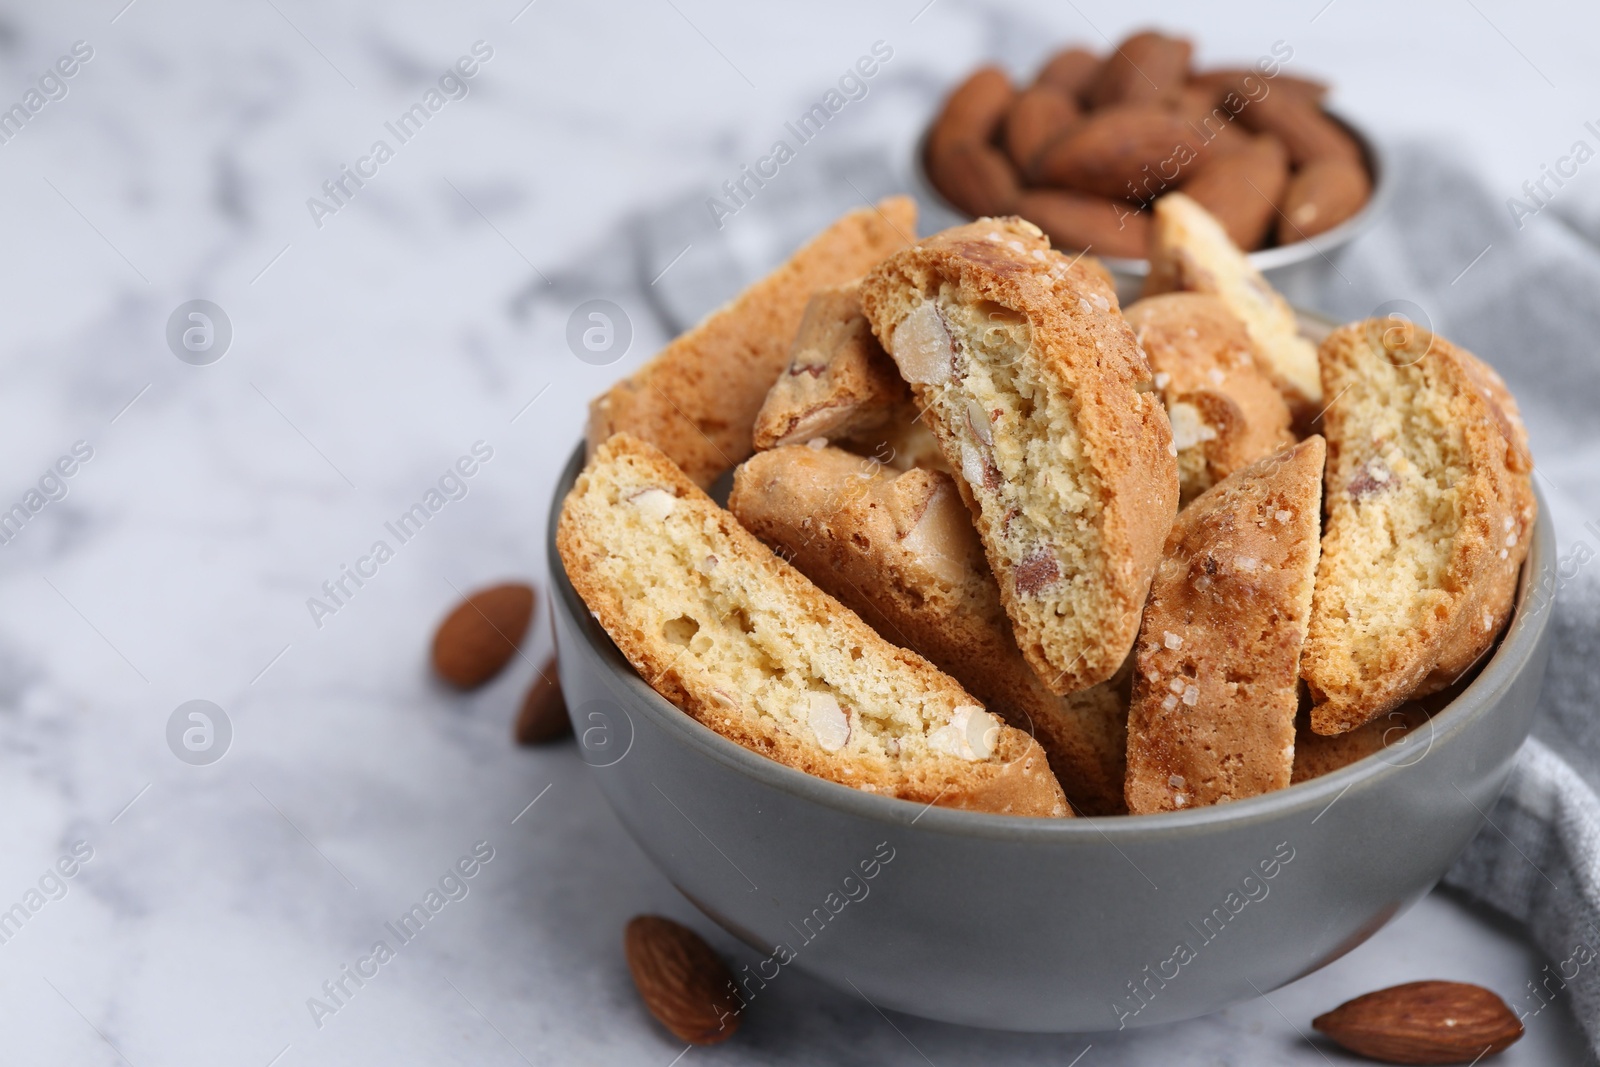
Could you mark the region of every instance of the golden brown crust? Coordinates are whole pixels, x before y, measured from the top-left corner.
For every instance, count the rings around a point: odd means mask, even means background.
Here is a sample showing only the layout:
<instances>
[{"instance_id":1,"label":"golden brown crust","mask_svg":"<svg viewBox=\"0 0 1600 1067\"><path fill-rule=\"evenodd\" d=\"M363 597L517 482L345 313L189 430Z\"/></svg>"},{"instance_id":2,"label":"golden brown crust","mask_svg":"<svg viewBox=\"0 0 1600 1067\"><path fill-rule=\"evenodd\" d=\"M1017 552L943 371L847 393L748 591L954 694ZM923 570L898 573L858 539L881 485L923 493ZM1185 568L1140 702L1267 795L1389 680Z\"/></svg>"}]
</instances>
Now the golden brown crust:
<instances>
[{"instance_id":1,"label":"golden brown crust","mask_svg":"<svg viewBox=\"0 0 1600 1067\"><path fill-rule=\"evenodd\" d=\"M1421 704L1409 702L1344 734L1325 736L1312 731L1304 716L1296 727L1292 785L1331 773L1393 745L1405 743L1420 746L1398 758L1406 761L1420 759L1425 753L1427 733L1417 735L1424 740L1405 742L1405 738L1429 721L1428 712Z\"/></svg>"},{"instance_id":2,"label":"golden brown crust","mask_svg":"<svg viewBox=\"0 0 1600 1067\"><path fill-rule=\"evenodd\" d=\"M1528 549L1536 508L1528 474L1530 463L1517 409L1496 375L1463 348L1390 318L1351 324L1330 335L1321 348L1324 387L1334 399L1323 419L1329 444L1324 545L1303 671L1313 695L1312 727L1322 735L1348 732L1415 695L1446 686L1488 650L1511 612L1517 574Z\"/></svg>"},{"instance_id":3,"label":"golden brown crust","mask_svg":"<svg viewBox=\"0 0 1600 1067\"><path fill-rule=\"evenodd\" d=\"M1145 297L1176 290L1215 294L1244 323L1263 361L1263 370L1269 375L1301 425L1309 425L1321 408L1323 395L1314 345L1300 335L1294 311L1229 239L1219 222L1197 202L1181 193L1171 193L1158 200L1153 210L1149 258L1150 268L1143 291Z\"/></svg>"},{"instance_id":4,"label":"golden brown crust","mask_svg":"<svg viewBox=\"0 0 1600 1067\"><path fill-rule=\"evenodd\" d=\"M807 301L816 289L848 283L890 253L906 246L915 236L915 204L907 197L890 197L873 208L856 210L839 219L796 253L789 261L670 343L649 362L591 403L588 434L590 452L614 433L626 432L656 445L702 487L752 453L752 427L770 386L782 371Z\"/></svg>"},{"instance_id":5,"label":"golden brown crust","mask_svg":"<svg viewBox=\"0 0 1600 1067\"><path fill-rule=\"evenodd\" d=\"M1236 473L1202 495L1179 515L1145 609L1129 716L1127 803L1134 814L1213 804L1281 789L1290 784L1298 693L1298 663L1310 611L1317 556L1324 440L1314 437Z\"/></svg>"},{"instance_id":6,"label":"golden brown crust","mask_svg":"<svg viewBox=\"0 0 1600 1067\"><path fill-rule=\"evenodd\" d=\"M1172 293L1143 298L1126 308L1125 315L1149 361L1156 386L1166 406L1178 451L1181 498L1186 503L1230 474L1294 442L1287 405L1260 366L1260 358L1242 322L1215 295L1196 293Z\"/></svg>"},{"instance_id":7,"label":"golden brown crust","mask_svg":"<svg viewBox=\"0 0 1600 1067\"><path fill-rule=\"evenodd\" d=\"M1068 814L1065 801L1035 740L988 717L958 684L923 659L882 639L867 624L774 555L680 472L663 453L623 433L602 444L564 502L556 542L569 580L624 655L656 691L712 730L778 762L841 784L925 803L1018 814L1055 816ZM842 733L829 741L812 700L829 705Z\"/></svg>"},{"instance_id":8,"label":"golden brown crust","mask_svg":"<svg viewBox=\"0 0 1600 1067\"><path fill-rule=\"evenodd\" d=\"M1052 249L1038 228L1020 219L988 219L947 231L885 261L863 281L862 304L876 332L907 377L970 506L1021 650L1049 689L1061 695L1103 682L1117 672L1135 638L1144 597L1177 506L1177 471L1165 409L1150 391L1151 373L1100 269L1088 270Z\"/></svg>"},{"instance_id":9,"label":"golden brown crust","mask_svg":"<svg viewBox=\"0 0 1600 1067\"><path fill-rule=\"evenodd\" d=\"M851 437L886 426L896 408L909 404L912 398L893 363L877 341L861 309L857 283L817 291L809 301L790 352L789 362L768 391L753 428L753 445L758 451L789 444L802 444L816 437Z\"/></svg>"},{"instance_id":10,"label":"golden brown crust","mask_svg":"<svg viewBox=\"0 0 1600 1067\"><path fill-rule=\"evenodd\" d=\"M1083 814L1104 815L1124 812L1126 687L1108 683L1063 697L1049 693L1018 650L996 586L966 509L949 474L920 470L897 474L857 456L831 448L788 447L756 455L736 470L729 508L744 525L825 590L856 611L886 638L927 657L978 696L987 708L1039 740L1070 802Z\"/></svg>"}]
</instances>

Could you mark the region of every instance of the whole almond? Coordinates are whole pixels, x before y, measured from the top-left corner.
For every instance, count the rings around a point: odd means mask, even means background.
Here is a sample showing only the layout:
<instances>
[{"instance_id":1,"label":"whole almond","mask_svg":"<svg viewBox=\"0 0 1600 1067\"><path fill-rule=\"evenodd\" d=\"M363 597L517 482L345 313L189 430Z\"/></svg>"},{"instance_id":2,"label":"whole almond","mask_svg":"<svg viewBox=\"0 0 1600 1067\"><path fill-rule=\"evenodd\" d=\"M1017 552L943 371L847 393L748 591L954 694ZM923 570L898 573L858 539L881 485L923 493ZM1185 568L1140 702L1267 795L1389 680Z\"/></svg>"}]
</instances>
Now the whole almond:
<instances>
[{"instance_id":1,"label":"whole almond","mask_svg":"<svg viewBox=\"0 0 1600 1067\"><path fill-rule=\"evenodd\" d=\"M1053 87L1081 104L1088 88L1100 66L1101 61L1094 53L1080 47L1071 47L1058 52L1051 57L1037 75L1035 85Z\"/></svg>"},{"instance_id":2,"label":"whole almond","mask_svg":"<svg viewBox=\"0 0 1600 1067\"><path fill-rule=\"evenodd\" d=\"M1040 189L1024 191L1017 200L1016 213L1037 225L1048 235L1053 246L1064 249L1090 251L1097 255L1124 258L1144 258L1147 253L1150 225L1149 214L1124 201L1069 191Z\"/></svg>"},{"instance_id":3,"label":"whole almond","mask_svg":"<svg viewBox=\"0 0 1600 1067\"><path fill-rule=\"evenodd\" d=\"M1360 163L1362 156L1360 147L1346 131L1324 113L1317 104L1293 90L1275 86L1263 78L1247 76L1224 92L1223 105L1236 113L1238 121L1255 132L1272 134L1284 143L1293 165L1299 167L1321 159L1341 158Z\"/></svg>"},{"instance_id":4,"label":"whole almond","mask_svg":"<svg viewBox=\"0 0 1600 1067\"><path fill-rule=\"evenodd\" d=\"M1219 92L1226 90L1239 83L1243 77L1252 76L1260 79L1276 89L1283 89L1297 93L1314 103L1318 103L1325 98L1328 92L1328 84L1314 79L1296 76L1281 72L1270 77L1257 70L1245 68L1221 68L1195 73L1190 80L1190 85L1203 87Z\"/></svg>"},{"instance_id":5,"label":"whole almond","mask_svg":"<svg viewBox=\"0 0 1600 1067\"><path fill-rule=\"evenodd\" d=\"M1395 986L1358 997L1313 1020L1312 1026L1351 1052L1383 1062L1409 1065L1466 1064L1504 1049L1523 1036L1523 1026L1499 996L1477 985L1440 981L1422 981Z\"/></svg>"},{"instance_id":6,"label":"whole almond","mask_svg":"<svg viewBox=\"0 0 1600 1067\"><path fill-rule=\"evenodd\" d=\"M1015 91L1007 75L997 67L987 66L975 71L951 92L929 132L927 150L930 159L959 144L970 143L991 143L1015 95Z\"/></svg>"},{"instance_id":7,"label":"whole almond","mask_svg":"<svg viewBox=\"0 0 1600 1067\"><path fill-rule=\"evenodd\" d=\"M1006 152L1018 171L1025 175L1031 172L1032 165L1042 149L1068 132L1080 118L1079 107L1070 97L1049 86L1032 88L1020 94L1013 103L1005 119L1003 132Z\"/></svg>"},{"instance_id":8,"label":"whole almond","mask_svg":"<svg viewBox=\"0 0 1600 1067\"><path fill-rule=\"evenodd\" d=\"M643 915L631 919L625 930L624 946L628 967L641 997L650 1013L680 1040L701 1045L714 1044L730 1038L739 1025L742 1005L734 993L732 973L716 953L695 931L662 916Z\"/></svg>"},{"instance_id":9,"label":"whole almond","mask_svg":"<svg viewBox=\"0 0 1600 1067\"><path fill-rule=\"evenodd\" d=\"M522 583L505 583L476 591L454 608L437 629L432 644L432 663L437 674L448 683L464 689L475 688L493 678L515 654L531 620L535 599L534 588Z\"/></svg>"},{"instance_id":10,"label":"whole almond","mask_svg":"<svg viewBox=\"0 0 1600 1067\"><path fill-rule=\"evenodd\" d=\"M937 189L959 209L975 217L1003 215L1012 212L1019 189L1017 174L1003 154L985 143L957 143L938 154L930 154L928 162L928 176Z\"/></svg>"},{"instance_id":11,"label":"whole almond","mask_svg":"<svg viewBox=\"0 0 1600 1067\"><path fill-rule=\"evenodd\" d=\"M1304 240L1333 228L1358 212L1370 197L1371 183L1365 167L1358 162L1336 157L1308 163L1289 181L1282 208L1283 216L1278 222L1278 239L1281 245Z\"/></svg>"},{"instance_id":12,"label":"whole almond","mask_svg":"<svg viewBox=\"0 0 1600 1067\"><path fill-rule=\"evenodd\" d=\"M1183 119L1168 109L1152 105L1128 105L1090 114L1076 129L1044 150L1034 169L1042 183L1110 197L1146 199L1158 194L1181 173L1185 160L1194 158L1193 133Z\"/></svg>"},{"instance_id":13,"label":"whole almond","mask_svg":"<svg viewBox=\"0 0 1600 1067\"><path fill-rule=\"evenodd\" d=\"M1183 192L1211 213L1223 227L1234 244L1242 250L1251 251L1261 246L1278 217L1278 209L1289 174L1287 151L1275 138L1263 135L1251 139L1242 149L1207 159L1183 187Z\"/></svg>"},{"instance_id":14,"label":"whole almond","mask_svg":"<svg viewBox=\"0 0 1600 1067\"><path fill-rule=\"evenodd\" d=\"M1173 103L1188 79L1192 46L1189 41L1146 30L1127 38L1109 54L1095 75L1089 88L1087 101L1090 107L1099 108L1127 103Z\"/></svg>"},{"instance_id":15,"label":"whole almond","mask_svg":"<svg viewBox=\"0 0 1600 1067\"><path fill-rule=\"evenodd\" d=\"M1246 148L1251 142L1250 133L1234 120L1234 114L1222 105L1222 91L1190 83L1181 93L1173 110L1188 124L1193 137L1190 142L1198 149L1202 158L1213 157Z\"/></svg>"},{"instance_id":16,"label":"whole almond","mask_svg":"<svg viewBox=\"0 0 1600 1067\"><path fill-rule=\"evenodd\" d=\"M552 654L534 678L525 696L514 725L514 738L519 745L540 745L570 736L573 730L557 675L557 660Z\"/></svg>"}]
</instances>

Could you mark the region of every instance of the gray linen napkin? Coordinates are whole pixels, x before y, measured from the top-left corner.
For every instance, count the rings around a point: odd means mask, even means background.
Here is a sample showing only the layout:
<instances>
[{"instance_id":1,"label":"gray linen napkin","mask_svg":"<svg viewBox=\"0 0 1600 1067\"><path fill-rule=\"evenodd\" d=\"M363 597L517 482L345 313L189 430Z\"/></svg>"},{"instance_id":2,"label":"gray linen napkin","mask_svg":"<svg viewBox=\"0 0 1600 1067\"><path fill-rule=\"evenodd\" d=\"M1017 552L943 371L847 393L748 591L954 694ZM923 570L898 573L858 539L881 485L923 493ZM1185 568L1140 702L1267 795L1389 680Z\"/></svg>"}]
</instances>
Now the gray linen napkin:
<instances>
[{"instance_id":1,"label":"gray linen napkin","mask_svg":"<svg viewBox=\"0 0 1600 1067\"><path fill-rule=\"evenodd\" d=\"M1542 211L1519 231L1508 209L1446 151L1413 143L1395 151L1390 206L1373 228L1312 272L1292 279L1290 297L1342 321L1397 307L1477 352L1503 372L1522 406L1562 548L1553 625L1557 634L1540 721L1486 827L1446 877L1446 884L1520 922L1551 961L1538 986L1511 1000L1513 1008L1531 1018L1557 997L1568 997L1596 1052L1600 1053L1600 785L1600 724L1592 721L1600 667L1600 567L1583 566L1600 552L1600 370L1589 357L1594 337L1600 337L1600 308L1589 301L1600 289L1600 195L1588 201L1575 191L1566 211ZM617 301L635 321L636 340L627 368L647 358L655 343L687 327L768 269L839 213L887 194L921 188L906 166L910 152L889 150L869 138L843 136L803 166L786 170L719 229L705 201L717 192L712 182L628 219L601 239L600 248L549 284L532 282L518 305L535 319L558 319L578 300L600 295ZM923 197L922 233L955 221ZM926 108L929 89L911 79L899 86L907 98Z\"/></svg>"}]
</instances>

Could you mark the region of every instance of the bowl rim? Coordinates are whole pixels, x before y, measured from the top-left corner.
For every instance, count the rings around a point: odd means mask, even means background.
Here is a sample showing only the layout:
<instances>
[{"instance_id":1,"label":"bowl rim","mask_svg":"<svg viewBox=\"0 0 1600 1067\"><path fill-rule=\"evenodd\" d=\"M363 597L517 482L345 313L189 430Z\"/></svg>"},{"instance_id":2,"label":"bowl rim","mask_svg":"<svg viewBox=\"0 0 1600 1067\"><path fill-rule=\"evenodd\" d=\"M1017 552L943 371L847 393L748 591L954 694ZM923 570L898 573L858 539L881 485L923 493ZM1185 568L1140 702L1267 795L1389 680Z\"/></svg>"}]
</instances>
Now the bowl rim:
<instances>
[{"instance_id":1,"label":"bowl rim","mask_svg":"<svg viewBox=\"0 0 1600 1067\"><path fill-rule=\"evenodd\" d=\"M1257 270L1265 272L1321 258L1349 243L1370 227L1386 207L1392 194L1392 168L1390 155L1381 143L1337 109L1322 103L1321 111L1352 137L1360 147L1372 184L1372 190L1366 203L1351 217L1314 237L1246 253L1247 259ZM973 221L973 217L950 202L931 180L926 167L926 144L931 128L931 122L914 141L911 169L920 195L943 210L963 220ZM1128 258L1099 255L1099 260L1114 273L1138 278L1149 274L1149 261L1145 258Z\"/></svg>"},{"instance_id":2,"label":"bowl rim","mask_svg":"<svg viewBox=\"0 0 1600 1067\"><path fill-rule=\"evenodd\" d=\"M556 546L556 533L563 501L585 463L586 445L580 442L557 480L547 525L547 545L555 611L565 611L613 680L638 698L635 703L656 725L708 757L766 787L892 829L914 825L934 835L1078 846L1097 842L1155 844L1204 829L1218 831L1324 811L1351 788L1380 783L1429 755L1436 746L1451 743L1497 708L1500 699L1534 655L1549 619L1554 597L1534 595L1536 576L1547 569L1556 549L1547 500L1535 483L1534 491L1538 508L1529 554L1519 575L1516 606L1494 653L1469 685L1430 718L1428 747L1416 761L1395 763L1390 756L1401 749L1387 748L1325 775L1275 791L1225 804L1157 814L1036 818L938 807L862 791L807 774L744 748L706 727L655 692L628 663L570 584Z\"/></svg>"}]
</instances>

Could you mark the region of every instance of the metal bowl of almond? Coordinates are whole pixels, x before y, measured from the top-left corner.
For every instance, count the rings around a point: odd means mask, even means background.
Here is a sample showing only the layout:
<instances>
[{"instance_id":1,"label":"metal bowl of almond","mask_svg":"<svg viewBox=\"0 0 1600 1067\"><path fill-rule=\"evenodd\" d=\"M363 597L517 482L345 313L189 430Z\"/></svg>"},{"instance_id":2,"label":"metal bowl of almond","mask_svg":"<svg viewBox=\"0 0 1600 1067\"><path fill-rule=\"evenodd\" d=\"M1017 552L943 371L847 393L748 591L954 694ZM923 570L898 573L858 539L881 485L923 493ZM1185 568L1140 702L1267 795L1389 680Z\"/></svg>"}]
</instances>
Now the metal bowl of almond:
<instances>
[{"instance_id":1,"label":"metal bowl of almond","mask_svg":"<svg viewBox=\"0 0 1600 1067\"><path fill-rule=\"evenodd\" d=\"M1251 66L1195 69L1188 40L1149 31L1133 35L1104 56L1076 46L1059 51L1024 85L996 66L981 67L954 87L916 145L914 164L924 198L953 221L1017 213L1043 228L1058 248L1092 252L1118 275L1135 280L1144 276L1151 204L1170 191L1181 190L1216 216L1255 265L1282 287L1295 288L1294 274L1327 272L1329 258L1370 224L1388 200L1390 169L1380 144L1326 104L1327 84L1291 73L1294 48L1280 41Z\"/></svg>"}]
</instances>

